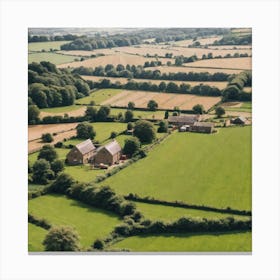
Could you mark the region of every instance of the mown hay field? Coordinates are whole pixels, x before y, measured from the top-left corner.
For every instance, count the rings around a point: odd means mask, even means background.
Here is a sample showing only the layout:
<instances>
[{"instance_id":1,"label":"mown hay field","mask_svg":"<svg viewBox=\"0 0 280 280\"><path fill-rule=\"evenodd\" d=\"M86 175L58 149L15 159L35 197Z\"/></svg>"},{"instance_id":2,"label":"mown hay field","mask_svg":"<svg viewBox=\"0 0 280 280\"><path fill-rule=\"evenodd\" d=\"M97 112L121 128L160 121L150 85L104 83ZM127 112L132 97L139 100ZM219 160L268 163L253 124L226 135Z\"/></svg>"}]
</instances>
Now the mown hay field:
<instances>
[{"instance_id":1,"label":"mown hay field","mask_svg":"<svg viewBox=\"0 0 280 280\"><path fill-rule=\"evenodd\" d=\"M129 64L130 65L141 65L143 66L146 61L155 61L155 58L146 58L142 56L132 55L133 54L117 53L119 54L114 54L105 56L101 56L96 58L87 59L83 61L79 61L70 63L66 63L59 65L58 64L58 68L68 68L68 67L72 68L81 67L79 66L89 67L106 66L107 64L111 64L115 66L119 64L125 65ZM164 65L168 61L174 61L171 59L161 58L159 59Z\"/></svg>"},{"instance_id":2,"label":"mown hay field","mask_svg":"<svg viewBox=\"0 0 280 280\"><path fill-rule=\"evenodd\" d=\"M108 250L127 249L134 252L252 252L252 236L251 232L240 233L236 233L227 233L205 234L167 234L147 236L134 236L125 239L112 245Z\"/></svg>"},{"instance_id":3,"label":"mown hay field","mask_svg":"<svg viewBox=\"0 0 280 280\"><path fill-rule=\"evenodd\" d=\"M119 193L124 194L135 193L142 197L149 196L168 201L180 200L191 204L212 206L220 208L230 207L236 209L247 210L251 210L251 127L236 127L232 128L221 128L217 133L210 135L206 134L188 133L176 133L171 135L162 143L149 153L148 157L141 160L121 171L112 177L105 180L101 185L109 185Z\"/></svg>"},{"instance_id":4,"label":"mown hay field","mask_svg":"<svg viewBox=\"0 0 280 280\"><path fill-rule=\"evenodd\" d=\"M86 108L85 106L75 105L71 105L73 106L68 106L49 108L44 108L40 110L40 118L42 118L48 116L55 116L53 115L60 116L64 116L66 113L69 117L73 117L80 116L84 115Z\"/></svg>"},{"instance_id":5,"label":"mown hay field","mask_svg":"<svg viewBox=\"0 0 280 280\"><path fill-rule=\"evenodd\" d=\"M104 237L112 231L115 226L121 223L121 219L111 212L95 208L61 195L50 194L48 195L42 196L28 201L28 212L36 217L43 218L50 222L52 225L59 226L70 226L76 229L76 230L80 236L81 245L85 248L91 246L95 239Z\"/></svg>"},{"instance_id":6,"label":"mown hay field","mask_svg":"<svg viewBox=\"0 0 280 280\"><path fill-rule=\"evenodd\" d=\"M242 58L232 58L214 59L202 60L184 64L185 66L190 67L204 67L219 68L223 69L224 68L232 69L251 70L252 68L252 58L250 57L246 57Z\"/></svg>"},{"instance_id":7,"label":"mown hay field","mask_svg":"<svg viewBox=\"0 0 280 280\"><path fill-rule=\"evenodd\" d=\"M197 104L202 104L206 110L207 110L220 101L221 97L216 97L200 96L189 94L181 94L163 93L159 93L144 91L138 91L122 90L120 93L112 97L101 103L103 105L109 105L117 107L126 107L129 102L134 102L136 108L147 108L147 105L150 100L155 100L158 104L158 109L173 109L176 105L182 110L192 110L193 106Z\"/></svg>"},{"instance_id":8,"label":"mown hay field","mask_svg":"<svg viewBox=\"0 0 280 280\"><path fill-rule=\"evenodd\" d=\"M212 87L214 86L220 89L225 89L228 83L226 82L212 82L190 81L181 81L161 80L141 79L137 79L117 78L110 77L90 76L81 76L83 79L92 81L97 82L101 81L104 79L108 79L113 83L120 82L121 84L125 84L129 81L142 82L149 82L153 84L159 85L161 82L165 82L167 84L170 82L172 82L178 85L180 85L184 83L187 84L191 85L192 87L198 85L202 84L211 86Z\"/></svg>"},{"instance_id":9,"label":"mown hay field","mask_svg":"<svg viewBox=\"0 0 280 280\"><path fill-rule=\"evenodd\" d=\"M51 49L56 50L60 50L60 46L66 43L68 43L71 41L51 41L49 42L36 42L28 43L28 51L39 52L43 50L46 51L50 51Z\"/></svg>"},{"instance_id":10,"label":"mown hay field","mask_svg":"<svg viewBox=\"0 0 280 280\"><path fill-rule=\"evenodd\" d=\"M39 52L37 53L29 53L28 56L28 63L30 63L34 62L39 63L42 61L48 61L54 64L59 65L57 64L69 63L74 61L77 59L79 59L80 58L76 56L57 54L58 53L44 52Z\"/></svg>"}]
</instances>

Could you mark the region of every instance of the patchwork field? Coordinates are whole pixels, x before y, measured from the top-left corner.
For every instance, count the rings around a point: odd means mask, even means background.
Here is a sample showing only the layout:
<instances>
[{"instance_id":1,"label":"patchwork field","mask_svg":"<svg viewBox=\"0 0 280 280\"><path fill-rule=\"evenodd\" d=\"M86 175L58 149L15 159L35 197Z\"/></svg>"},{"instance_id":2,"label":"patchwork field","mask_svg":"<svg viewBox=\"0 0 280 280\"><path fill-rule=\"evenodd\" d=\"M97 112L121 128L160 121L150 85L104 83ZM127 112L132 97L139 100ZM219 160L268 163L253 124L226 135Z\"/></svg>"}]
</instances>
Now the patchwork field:
<instances>
[{"instance_id":1,"label":"patchwork field","mask_svg":"<svg viewBox=\"0 0 280 280\"><path fill-rule=\"evenodd\" d=\"M127 82L132 80L136 82L150 82L153 84L159 85L161 82L165 82L167 84L170 82L172 82L178 85L180 85L184 83L187 84L191 85L192 87L198 85L202 84L211 86L213 87L214 86L220 89L224 89L227 85L229 83L225 82L214 82L186 81L177 81L159 80L141 79L137 79L117 78L109 77L91 76L81 76L83 79L92 81L97 82L101 81L104 79L109 79L111 82L116 83L114 82L119 82L122 84L126 84Z\"/></svg>"},{"instance_id":2,"label":"patchwork field","mask_svg":"<svg viewBox=\"0 0 280 280\"><path fill-rule=\"evenodd\" d=\"M117 224L121 223L120 218L110 212L88 206L75 200L70 199L64 196L56 195L55 194L42 196L28 201L28 209L29 213L37 217L44 218L53 225L63 225L70 226L76 229L80 236L80 242L83 247L89 247L96 238L100 238L108 234Z\"/></svg>"},{"instance_id":3,"label":"patchwork field","mask_svg":"<svg viewBox=\"0 0 280 280\"><path fill-rule=\"evenodd\" d=\"M78 56L64 55L55 53L45 52L36 53L29 53L28 56L28 63L36 62L38 63L42 61L48 61L54 64L59 65L57 64L69 63L75 61L75 59L80 59L76 57Z\"/></svg>"},{"instance_id":4,"label":"patchwork field","mask_svg":"<svg viewBox=\"0 0 280 280\"><path fill-rule=\"evenodd\" d=\"M70 63L65 63L58 66L60 68L69 68L67 67L73 68L82 66L86 67L90 67L105 66L108 64L113 64L111 65L117 66L118 64L127 65L127 64L134 65L144 65L145 62L154 60L156 60L151 58L147 58L140 56L129 54L120 53L116 54L104 56L101 56L96 58L88 59L83 61L79 61ZM159 60L164 64L168 61L172 61L172 59L170 59L160 58Z\"/></svg>"},{"instance_id":5,"label":"patchwork field","mask_svg":"<svg viewBox=\"0 0 280 280\"><path fill-rule=\"evenodd\" d=\"M134 236L125 239L112 245L109 249L128 249L135 252L208 252L252 252L252 236L250 231L245 233L233 233L229 234L225 233L209 234L198 234L194 235L184 234L168 234L148 236Z\"/></svg>"},{"instance_id":6,"label":"patchwork field","mask_svg":"<svg viewBox=\"0 0 280 280\"><path fill-rule=\"evenodd\" d=\"M60 46L66 43L68 43L71 41L52 41L48 42L38 42L28 43L28 51L36 51L36 52L44 50L46 51L50 51L51 49L56 50L60 50Z\"/></svg>"},{"instance_id":7,"label":"patchwork field","mask_svg":"<svg viewBox=\"0 0 280 280\"><path fill-rule=\"evenodd\" d=\"M216 59L202 60L184 64L185 66L190 67L202 67L221 68L221 69L225 68L249 70L252 68L252 58L250 57L246 57L244 58L232 58Z\"/></svg>"},{"instance_id":8,"label":"patchwork field","mask_svg":"<svg viewBox=\"0 0 280 280\"><path fill-rule=\"evenodd\" d=\"M148 157L139 161L104 181L101 185L109 185L122 194L136 193L142 197L149 196L169 201L179 200L193 204L213 206L221 208L231 207L236 209L247 210L251 210L251 127L237 127L233 128L221 128L217 134L209 135L190 133L176 133L170 136L150 153Z\"/></svg>"},{"instance_id":9,"label":"patchwork field","mask_svg":"<svg viewBox=\"0 0 280 280\"><path fill-rule=\"evenodd\" d=\"M206 97L189 94L177 94L163 93L159 93L144 91L134 91L122 90L120 93L112 97L101 103L103 105L109 105L119 107L126 107L129 102L134 102L136 108L147 108L147 104L150 100L154 100L158 103L159 109L172 109L176 106L183 110L191 110L195 104L202 104L206 110L207 110L220 101L220 97Z\"/></svg>"}]
</instances>

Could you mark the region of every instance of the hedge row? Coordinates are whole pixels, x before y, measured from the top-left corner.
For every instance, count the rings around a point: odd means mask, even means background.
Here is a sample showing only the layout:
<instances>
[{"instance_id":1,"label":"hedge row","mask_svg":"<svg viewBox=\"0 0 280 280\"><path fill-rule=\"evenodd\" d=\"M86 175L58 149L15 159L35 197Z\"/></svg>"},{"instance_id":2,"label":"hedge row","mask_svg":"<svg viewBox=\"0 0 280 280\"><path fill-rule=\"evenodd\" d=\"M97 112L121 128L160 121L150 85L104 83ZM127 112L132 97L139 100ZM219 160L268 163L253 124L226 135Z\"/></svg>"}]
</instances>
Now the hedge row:
<instances>
[{"instance_id":1,"label":"hedge row","mask_svg":"<svg viewBox=\"0 0 280 280\"><path fill-rule=\"evenodd\" d=\"M28 222L40 227L44 228L44 229L48 230L50 229L52 225L46 220L45 219L41 219L32 215L33 214L28 214Z\"/></svg>"}]
</instances>

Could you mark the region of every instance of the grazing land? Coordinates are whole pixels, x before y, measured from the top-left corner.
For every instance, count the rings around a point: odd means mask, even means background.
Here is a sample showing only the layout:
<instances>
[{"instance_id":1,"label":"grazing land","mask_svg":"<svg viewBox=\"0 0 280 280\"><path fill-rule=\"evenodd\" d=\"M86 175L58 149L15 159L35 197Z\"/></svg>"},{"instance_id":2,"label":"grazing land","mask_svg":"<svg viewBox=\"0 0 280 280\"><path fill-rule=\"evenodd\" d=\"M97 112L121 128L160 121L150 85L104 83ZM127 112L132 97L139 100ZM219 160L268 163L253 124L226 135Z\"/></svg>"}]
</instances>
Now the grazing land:
<instances>
[{"instance_id":1,"label":"grazing land","mask_svg":"<svg viewBox=\"0 0 280 280\"><path fill-rule=\"evenodd\" d=\"M150 82L153 84L159 85L161 82L165 82L167 85L167 83L172 82L178 85L180 85L184 83L187 84L191 85L192 87L198 85L202 84L212 86L210 87L214 87L214 86L222 90L222 89L226 88L226 87L228 83L226 82L216 82L210 81L212 82L190 81L180 81L160 80L140 79L115 78L110 77L90 76L81 76L83 79L92 81L96 82L101 81L104 79L109 79L112 83L119 82L122 84L126 84L127 82L132 80L136 82Z\"/></svg>"},{"instance_id":2,"label":"grazing land","mask_svg":"<svg viewBox=\"0 0 280 280\"><path fill-rule=\"evenodd\" d=\"M148 236L138 236L130 237L112 245L109 249L128 249L135 252L252 252L252 239L251 232L247 232L245 233L235 233L199 234L192 235L188 234L167 234Z\"/></svg>"},{"instance_id":3,"label":"grazing land","mask_svg":"<svg viewBox=\"0 0 280 280\"><path fill-rule=\"evenodd\" d=\"M181 94L159 93L144 91L136 91L122 90L120 93L107 100L103 102L102 101L102 105L109 105L117 107L126 107L129 102L134 102L136 108L147 108L147 103L151 100L155 100L158 104L158 109L172 109L176 106L183 110L192 110L193 106L197 104L202 104L206 110L207 110L220 101L221 97L216 97L200 96L189 94Z\"/></svg>"},{"instance_id":4,"label":"grazing land","mask_svg":"<svg viewBox=\"0 0 280 280\"><path fill-rule=\"evenodd\" d=\"M28 251L31 252L40 252L44 251L44 246L42 243L48 231L42 228L30 223L28 223Z\"/></svg>"},{"instance_id":5,"label":"grazing land","mask_svg":"<svg viewBox=\"0 0 280 280\"><path fill-rule=\"evenodd\" d=\"M242 103L232 104L225 103L223 106L226 111L244 112L252 112L252 103L250 102L240 102Z\"/></svg>"},{"instance_id":6,"label":"grazing land","mask_svg":"<svg viewBox=\"0 0 280 280\"><path fill-rule=\"evenodd\" d=\"M61 107L49 108L41 109L40 114L40 118L43 118L47 116L63 116L66 114L70 117L84 116L86 108L87 107L78 105L74 105L72 106L67 106ZM72 107L72 109L71 109L67 107Z\"/></svg>"},{"instance_id":7,"label":"grazing land","mask_svg":"<svg viewBox=\"0 0 280 280\"><path fill-rule=\"evenodd\" d=\"M75 200L70 199L64 196L51 194L43 196L30 200L28 206L29 213L37 217L46 219L48 221L53 225L63 225L70 226L76 229L80 236L81 245L85 248L91 246L93 242L96 238L100 238L108 234L117 224L121 223L120 218L110 212L88 206Z\"/></svg>"},{"instance_id":8,"label":"grazing land","mask_svg":"<svg viewBox=\"0 0 280 280\"><path fill-rule=\"evenodd\" d=\"M109 185L115 189L118 193L124 194L135 193L142 197L149 196L168 201L180 200L191 204L212 206L220 208L230 207L235 209L246 210L251 210L251 127L236 127L234 128L221 128L218 133L211 135L188 133L177 133L170 136L150 153L148 157L139 161L104 181L103 185Z\"/></svg>"},{"instance_id":9,"label":"grazing land","mask_svg":"<svg viewBox=\"0 0 280 280\"><path fill-rule=\"evenodd\" d=\"M57 65L60 64L67 63L75 61L75 59L80 59L76 57L78 56L64 55L55 53L47 52L40 52L36 53L30 53L28 56L28 63L36 62L38 63L42 61L48 61L52 63Z\"/></svg>"},{"instance_id":10,"label":"grazing land","mask_svg":"<svg viewBox=\"0 0 280 280\"><path fill-rule=\"evenodd\" d=\"M28 43L28 51L37 52L41 52L42 50L46 51L55 50L60 50L60 46L66 43L68 43L71 41L50 41L46 42L36 42Z\"/></svg>"}]
</instances>

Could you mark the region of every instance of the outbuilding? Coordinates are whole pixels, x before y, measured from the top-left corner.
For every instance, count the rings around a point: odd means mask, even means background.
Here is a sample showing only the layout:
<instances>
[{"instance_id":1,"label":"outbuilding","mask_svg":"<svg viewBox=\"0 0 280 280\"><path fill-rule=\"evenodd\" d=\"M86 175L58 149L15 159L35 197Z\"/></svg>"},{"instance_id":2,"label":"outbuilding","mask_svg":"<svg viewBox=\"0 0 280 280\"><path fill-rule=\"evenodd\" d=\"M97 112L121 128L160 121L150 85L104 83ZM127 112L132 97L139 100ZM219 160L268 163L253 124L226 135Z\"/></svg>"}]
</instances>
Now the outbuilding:
<instances>
[{"instance_id":1,"label":"outbuilding","mask_svg":"<svg viewBox=\"0 0 280 280\"><path fill-rule=\"evenodd\" d=\"M213 133L214 131L214 124L210 122L195 122L194 124L190 126L190 131L192 132L209 133Z\"/></svg>"},{"instance_id":2,"label":"outbuilding","mask_svg":"<svg viewBox=\"0 0 280 280\"><path fill-rule=\"evenodd\" d=\"M168 119L169 124L178 126L179 127L183 126L184 125L192 125L196 122L200 121L201 117L200 115L181 115L179 116L170 116Z\"/></svg>"}]
</instances>

